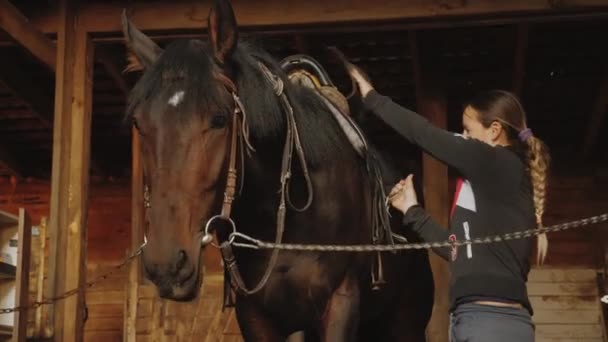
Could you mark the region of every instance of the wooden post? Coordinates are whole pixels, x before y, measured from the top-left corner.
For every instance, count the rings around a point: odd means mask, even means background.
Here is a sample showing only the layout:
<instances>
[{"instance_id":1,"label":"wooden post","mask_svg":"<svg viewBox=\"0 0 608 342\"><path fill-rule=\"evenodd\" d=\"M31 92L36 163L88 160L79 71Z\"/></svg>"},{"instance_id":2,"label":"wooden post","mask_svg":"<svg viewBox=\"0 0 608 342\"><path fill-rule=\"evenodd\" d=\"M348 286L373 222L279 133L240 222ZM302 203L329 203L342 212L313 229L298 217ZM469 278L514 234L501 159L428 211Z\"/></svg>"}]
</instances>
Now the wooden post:
<instances>
[{"instance_id":1,"label":"wooden post","mask_svg":"<svg viewBox=\"0 0 608 342\"><path fill-rule=\"evenodd\" d=\"M447 108L445 95L437 87L436 80L430 75L425 73L420 61L420 54L415 31L409 31L409 43L416 93L417 111L432 123L441 128L447 128ZM448 225L449 202L448 189L448 170L447 166L425 153L423 157L423 189L425 201L424 205L426 210L439 224L447 229ZM429 251L430 260L435 287L434 302L431 319L427 327L427 342L446 342L450 339L448 334L449 324L449 301L448 294L449 272L447 263L433 252Z\"/></svg>"},{"instance_id":2,"label":"wooden post","mask_svg":"<svg viewBox=\"0 0 608 342\"><path fill-rule=\"evenodd\" d=\"M54 314L48 318L55 330L51 333L56 341L79 341L83 340L84 320L84 304L86 268L86 233L88 210L88 195L92 98L93 46L77 15L76 6L73 1L63 0L60 4L59 14L61 19L58 30L54 133L50 228L51 238L49 272L51 286L46 290L47 298L61 295L76 288L81 288L77 293L54 304Z\"/></svg>"},{"instance_id":3,"label":"wooden post","mask_svg":"<svg viewBox=\"0 0 608 342\"><path fill-rule=\"evenodd\" d=\"M29 277L31 249L31 219L26 210L20 207L19 212L18 243L18 254L17 259L15 304L17 307L22 306L27 306L29 303ZM13 337L13 341L22 342L26 341L28 315L28 311L18 311L14 314Z\"/></svg>"},{"instance_id":4,"label":"wooden post","mask_svg":"<svg viewBox=\"0 0 608 342\"><path fill-rule=\"evenodd\" d=\"M131 252L134 252L140 246L143 241L144 224L143 191L144 187L143 180L143 171L141 161L139 136L135 129L132 129L132 194L132 208L131 225L132 229L131 240ZM138 289L141 277L141 267L140 258L135 258L129 266L129 273L126 291L125 314L123 341L136 341L136 329L138 298Z\"/></svg>"}]
</instances>

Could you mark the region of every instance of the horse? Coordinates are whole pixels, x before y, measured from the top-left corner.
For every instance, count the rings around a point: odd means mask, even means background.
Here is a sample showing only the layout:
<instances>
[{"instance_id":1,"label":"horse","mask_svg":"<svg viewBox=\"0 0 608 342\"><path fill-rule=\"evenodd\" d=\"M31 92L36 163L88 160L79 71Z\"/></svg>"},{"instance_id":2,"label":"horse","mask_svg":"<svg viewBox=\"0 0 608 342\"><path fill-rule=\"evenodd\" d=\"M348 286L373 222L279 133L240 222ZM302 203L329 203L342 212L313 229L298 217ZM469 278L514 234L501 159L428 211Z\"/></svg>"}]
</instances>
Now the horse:
<instances>
[{"instance_id":1,"label":"horse","mask_svg":"<svg viewBox=\"0 0 608 342\"><path fill-rule=\"evenodd\" d=\"M433 282L426 251L409 251L370 253L251 249L237 247L235 240L245 234L260 240L307 244L370 244L373 239L371 228L374 219L372 182L367 164L357 153L323 100L310 89L291 83L275 59L240 37L234 12L228 0L216 0L208 13L208 40L186 39L173 41L163 49L144 34L123 13L122 24L127 48L132 54L128 70L143 70L141 76L131 91L126 114L140 136L145 188L144 199L147 244L141 254L145 277L156 285L160 297L177 301L189 301L197 297L204 277L201 266L203 249L217 246L221 250L228 281L227 301L234 306L239 326L245 341L282 341L295 332L304 330L306 341L351 341L362 340L423 341L433 302ZM372 284L373 268L380 261L384 284ZM398 215L392 215L390 224L395 229L401 229Z\"/></svg>"}]
</instances>

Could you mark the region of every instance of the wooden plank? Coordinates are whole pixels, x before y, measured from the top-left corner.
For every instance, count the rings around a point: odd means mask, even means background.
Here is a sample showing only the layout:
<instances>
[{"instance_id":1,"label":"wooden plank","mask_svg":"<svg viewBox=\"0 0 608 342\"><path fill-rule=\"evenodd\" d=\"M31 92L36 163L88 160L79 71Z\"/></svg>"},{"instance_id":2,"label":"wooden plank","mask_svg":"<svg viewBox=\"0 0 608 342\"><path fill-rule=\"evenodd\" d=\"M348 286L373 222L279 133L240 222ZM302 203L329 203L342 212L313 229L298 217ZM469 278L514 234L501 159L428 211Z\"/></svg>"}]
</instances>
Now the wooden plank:
<instances>
[{"instance_id":1,"label":"wooden plank","mask_svg":"<svg viewBox=\"0 0 608 342\"><path fill-rule=\"evenodd\" d=\"M581 310L577 311L573 310L535 310L533 320L537 324L600 324L600 315L599 310Z\"/></svg>"},{"instance_id":2,"label":"wooden plank","mask_svg":"<svg viewBox=\"0 0 608 342\"><path fill-rule=\"evenodd\" d=\"M540 338L536 339L536 342L604 342L604 338L577 338L573 339L569 338Z\"/></svg>"},{"instance_id":3,"label":"wooden plank","mask_svg":"<svg viewBox=\"0 0 608 342\"><path fill-rule=\"evenodd\" d=\"M584 338L603 338L601 327L597 324L536 324L536 339L543 338L552 339L563 338L575 338L579 339Z\"/></svg>"},{"instance_id":4,"label":"wooden plank","mask_svg":"<svg viewBox=\"0 0 608 342\"><path fill-rule=\"evenodd\" d=\"M527 287L529 296L545 295L546 296L598 296L598 291L597 284L581 283L529 283Z\"/></svg>"},{"instance_id":5,"label":"wooden plank","mask_svg":"<svg viewBox=\"0 0 608 342\"><path fill-rule=\"evenodd\" d=\"M152 316L153 312L153 308L154 300L152 299L140 299L137 304L137 308L136 313L139 318Z\"/></svg>"},{"instance_id":6,"label":"wooden plank","mask_svg":"<svg viewBox=\"0 0 608 342\"><path fill-rule=\"evenodd\" d=\"M56 48L52 41L45 36L38 28L31 24L27 18L15 7L7 0L0 0L0 27L17 42L28 50L33 55L51 70L55 72L56 64Z\"/></svg>"},{"instance_id":7,"label":"wooden plank","mask_svg":"<svg viewBox=\"0 0 608 342\"><path fill-rule=\"evenodd\" d=\"M312 0L307 2L275 0L235 1L233 5L239 25L250 27L297 25L345 24L357 22L357 24L397 20L454 19L475 16L494 16L499 15L513 17L532 14L549 16L595 10L595 14L608 8L608 4L601 0L563 0L558 3L544 0L521 0L500 2L489 0L471 0L464 2L458 0L436 1L417 0L413 1L387 0L380 3L363 0L339 1ZM83 5L82 14L86 24L86 29L91 32L120 32L120 14L124 8L128 9L134 23L142 30L204 29L209 10L209 2L191 1L159 2L153 6L145 2L125 4L111 3L91 3ZM44 13L31 21L45 33L56 32L57 20L53 13Z\"/></svg>"},{"instance_id":8,"label":"wooden plank","mask_svg":"<svg viewBox=\"0 0 608 342\"><path fill-rule=\"evenodd\" d=\"M122 332L118 330L114 331L85 331L84 337L84 341L89 342L102 342L119 341L121 340Z\"/></svg>"},{"instance_id":9,"label":"wooden plank","mask_svg":"<svg viewBox=\"0 0 608 342\"><path fill-rule=\"evenodd\" d=\"M211 323L207 328L205 342L211 342L216 340L218 336L221 336L224 328L230 316L230 312L226 311L222 312L223 311L218 311Z\"/></svg>"},{"instance_id":10,"label":"wooden plank","mask_svg":"<svg viewBox=\"0 0 608 342\"><path fill-rule=\"evenodd\" d=\"M70 271L65 273L65 290L81 287L85 284L86 240L88 204L88 191L90 156L90 139L92 104L93 46L86 32L78 26L75 30L74 70L73 75L73 95L71 112L70 157L70 177L69 188L72 192L68 204L68 221L66 241L66 268ZM83 317L84 299L84 288L78 296L66 299L64 303L63 322L63 339L70 341L81 341L83 332Z\"/></svg>"},{"instance_id":11,"label":"wooden plank","mask_svg":"<svg viewBox=\"0 0 608 342\"><path fill-rule=\"evenodd\" d=\"M223 331L224 336L225 335L236 335L240 336L241 334L240 328L238 322L236 318L236 313L232 309L227 323Z\"/></svg>"},{"instance_id":12,"label":"wooden plank","mask_svg":"<svg viewBox=\"0 0 608 342\"><path fill-rule=\"evenodd\" d=\"M535 310L539 309L546 310L599 310L598 297L590 296L530 296L529 298L532 306Z\"/></svg>"},{"instance_id":13,"label":"wooden plank","mask_svg":"<svg viewBox=\"0 0 608 342\"><path fill-rule=\"evenodd\" d=\"M599 267L596 256L592 253L581 254L574 257L571 255L563 255L552 253L550 248L545 263L546 266L567 267Z\"/></svg>"},{"instance_id":14,"label":"wooden plank","mask_svg":"<svg viewBox=\"0 0 608 342\"><path fill-rule=\"evenodd\" d=\"M59 295L75 288L82 288L77 294L55 304L55 313L50 319L54 326L52 334L56 340L69 341L79 341L83 339L84 317L84 297L85 267L88 196L90 141L93 52L93 47L86 31L82 30L76 17L76 11L72 0L63 0L60 5L60 14L62 24L59 29L57 66L53 157L53 169L51 199L51 228L52 246L49 274L56 277L49 297Z\"/></svg>"},{"instance_id":15,"label":"wooden plank","mask_svg":"<svg viewBox=\"0 0 608 342\"><path fill-rule=\"evenodd\" d=\"M70 128L70 118L71 102L73 91L70 81L73 77L73 70L70 66L74 63L74 57L70 52L75 48L73 27L74 23L73 15L69 15L63 1L62 6L57 22L57 38L58 60L56 71L55 105L52 173L49 224L50 245L49 250L49 285L45 290L44 298L51 298L60 294L63 287L64 279L58 276L60 270L65 272L65 265L62 264L65 258L65 228L67 224L67 210L68 194L69 174L70 146L69 140ZM55 311L59 308L60 303L48 311L46 328L43 336L52 337L55 332Z\"/></svg>"},{"instance_id":16,"label":"wooden plank","mask_svg":"<svg viewBox=\"0 0 608 342\"><path fill-rule=\"evenodd\" d=\"M124 291L120 290L116 291L90 292L86 292L86 301L88 305L101 304L122 304L124 300L124 295L125 297Z\"/></svg>"},{"instance_id":17,"label":"wooden plank","mask_svg":"<svg viewBox=\"0 0 608 342\"><path fill-rule=\"evenodd\" d=\"M223 342L240 342L244 341L243 337L240 335L224 335L221 340Z\"/></svg>"},{"instance_id":18,"label":"wooden plank","mask_svg":"<svg viewBox=\"0 0 608 342\"><path fill-rule=\"evenodd\" d=\"M118 291L123 292L127 281L127 277L110 277L95 284L91 287L87 289L87 293L95 292ZM89 278L93 279L96 277L91 277Z\"/></svg>"},{"instance_id":19,"label":"wooden plank","mask_svg":"<svg viewBox=\"0 0 608 342\"><path fill-rule=\"evenodd\" d=\"M122 320L123 312L123 303L114 303L92 304L88 303L88 317L91 319L96 318L121 317Z\"/></svg>"},{"instance_id":20,"label":"wooden plank","mask_svg":"<svg viewBox=\"0 0 608 342\"><path fill-rule=\"evenodd\" d=\"M47 262L47 257L46 253L47 249L47 217L41 217L39 228L40 234L39 239L40 241L39 266L36 274L37 278L37 282L36 301L42 302L44 293L47 268L46 266ZM45 325L44 327L45 322L44 318L48 313L48 306L43 306L36 309L35 320L35 329L34 336L48 337L44 335Z\"/></svg>"},{"instance_id":21,"label":"wooden plank","mask_svg":"<svg viewBox=\"0 0 608 342\"><path fill-rule=\"evenodd\" d=\"M535 268L530 271L528 278L528 283L537 282L535 283L548 282L572 282L595 283L597 280L597 271L592 269L549 269Z\"/></svg>"},{"instance_id":22,"label":"wooden plank","mask_svg":"<svg viewBox=\"0 0 608 342\"><path fill-rule=\"evenodd\" d=\"M31 218L24 208L20 208L19 213L18 244L17 268L15 297L16 299L15 304L17 307L22 306L27 306L29 298L29 274L30 266L31 244ZM13 341L26 341L27 317L27 311L18 311L14 313L13 337Z\"/></svg>"},{"instance_id":23,"label":"wooden plank","mask_svg":"<svg viewBox=\"0 0 608 342\"><path fill-rule=\"evenodd\" d=\"M154 299L158 298L158 291L154 286L150 285L139 285L138 290L138 298L145 298Z\"/></svg>"},{"instance_id":24,"label":"wooden plank","mask_svg":"<svg viewBox=\"0 0 608 342\"><path fill-rule=\"evenodd\" d=\"M149 334L151 333L154 328L154 325L152 320L148 317L143 317L145 318L138 318L136 319L135 328L136 335Z\"/></svg>"},{"instance_id":25,"label":"wooden plank","mask_svg":"<svg viewBox=\"0 0 608 342\"><path fill-rule=\"evenodd\" d=\"M131 241L130 252L134 251L143 243L144 219L143 196L144 191L142 166L141 162L139 134L132 127L132 165L131 190L132 194L131 201ZM123 340L132 342L136 341L137 335L137 319L140 306L139 289L142 276L141 271L142 266L140 258L136 258L129 266L128 280L126 290L124 331ZM145 301L150 303L149 307L150 311L142 312L152 314L152 301ZM141 304L146 308L148 308L147 304Z\"/></svg>"},{"instance_id":26,"label":"wooden plank","mask_svg":"<svg viewBox=\"0 0 608 342\"><path fill-rule=\"evenodd\" d=\"M123 325L123 320L122 316L118 317L111 317L97 318L93 320L88 320L83 328L87 331L120 331Z\"/></svg>"}]
</instances>

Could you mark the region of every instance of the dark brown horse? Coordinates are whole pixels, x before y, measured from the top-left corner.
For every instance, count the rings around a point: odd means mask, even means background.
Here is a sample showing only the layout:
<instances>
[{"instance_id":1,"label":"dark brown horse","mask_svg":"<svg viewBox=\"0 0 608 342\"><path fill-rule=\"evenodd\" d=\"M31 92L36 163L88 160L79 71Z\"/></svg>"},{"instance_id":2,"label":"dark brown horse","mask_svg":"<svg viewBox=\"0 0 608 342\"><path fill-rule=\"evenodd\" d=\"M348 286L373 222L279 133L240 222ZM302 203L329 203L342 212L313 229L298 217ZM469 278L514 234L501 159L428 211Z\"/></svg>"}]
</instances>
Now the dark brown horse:
<instances>
[{"instance_id":1,"label":"dark brown horse","mask_svg":"<svg viewBox=\"0 0 608 342\"><path fill-rule=\"evenodd\" d=\"M309 89L290 84L275 60L239 39L235 16L228 1L216 1L209 15L208 42L193 40L176 41L161 49L123 16L123 23L127 44L145 71L132 91L128 113L141 136L141 151L147 188L146 215L148 244L143 251L145 274L158 288L161 297L181 301L195 298L203 278L199 266L202 248L211 248L204 230L210 219L221 212L223 216L213 222L220 242L226 247L233 220L237 231L265 241L274 241L277 230L284 223L283 242L311 244L369 244L372 240L372 184L365 162L354 150L324 102ZM307 340L340 341L366 340L422 341L432 306L433 285L426 251L413 251L383 254L385 284L378 290L372 290L371 273L375 253L315 252L252 250L232 247L226 253L233 253L239 272L227 272L235 286L237 319L246 341L281 341L295 331L305 330ZM252 289L269 269L269 274L258 291L250 295L244 288Z\"/></svg>"}]
</instances>

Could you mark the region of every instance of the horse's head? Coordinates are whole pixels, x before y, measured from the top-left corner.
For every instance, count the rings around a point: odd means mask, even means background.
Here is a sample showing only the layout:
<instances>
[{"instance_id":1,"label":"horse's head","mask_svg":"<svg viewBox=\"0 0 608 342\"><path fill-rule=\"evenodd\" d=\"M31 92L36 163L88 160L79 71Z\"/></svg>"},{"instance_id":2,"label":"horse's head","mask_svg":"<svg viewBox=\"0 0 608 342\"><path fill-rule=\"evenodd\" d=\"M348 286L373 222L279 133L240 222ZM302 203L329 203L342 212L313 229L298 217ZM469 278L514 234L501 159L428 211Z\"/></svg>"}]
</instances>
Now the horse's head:
<instances>
[{"instance_id":1,"label":"horse's head","mask_svg":"<svg viewBox=\"0 0 608 342\"><path fill-rule=\"evenodd\" d=\"M129 113L140 136L142 161L149 200L146 204L147 245L143 251L143 261L146 277L156 284L162 297L177 300L188 300L197 295L202 276L199 269L203 228L209 219L220 212L226 181L231 142L234 102L228 89L231 82L221 75L230 75L231 56L235 49L238 35L234 13L227 1L216 1L210 12L208 22L209 38L207 43L197 40L175 41L163 50L139 30L123 14L123 29L127 44L144 73L131 93Z\"/></svg>"}]
</instances>

